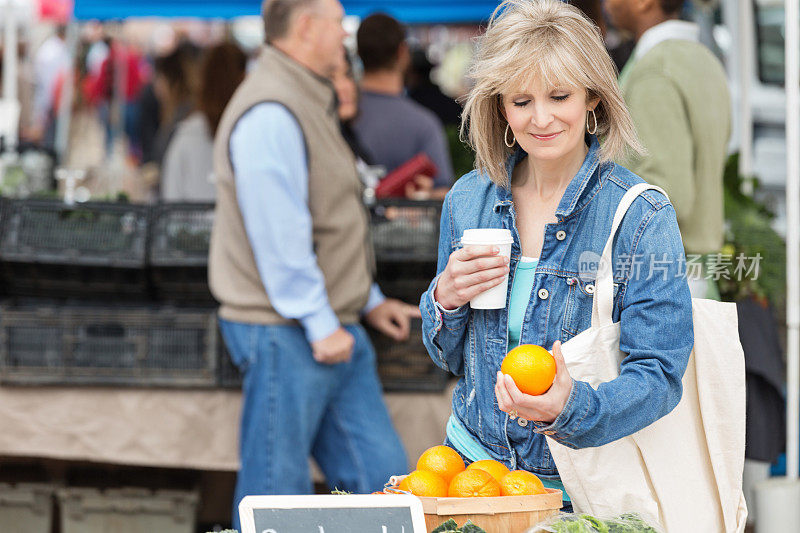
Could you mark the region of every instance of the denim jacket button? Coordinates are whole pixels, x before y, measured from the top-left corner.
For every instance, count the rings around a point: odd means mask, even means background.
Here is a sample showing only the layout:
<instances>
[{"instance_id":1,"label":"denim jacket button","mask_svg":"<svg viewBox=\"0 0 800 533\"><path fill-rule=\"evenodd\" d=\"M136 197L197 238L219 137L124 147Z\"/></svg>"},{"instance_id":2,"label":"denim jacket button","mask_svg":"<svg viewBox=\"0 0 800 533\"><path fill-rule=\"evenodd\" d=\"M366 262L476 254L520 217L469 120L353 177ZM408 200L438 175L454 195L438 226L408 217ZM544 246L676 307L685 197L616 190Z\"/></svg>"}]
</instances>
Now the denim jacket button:
<instances>
[{"instance_id":1,"label":"denim jacket button","mask_svg":"<svg viewBox=\"0 0 800 533\"><path fill-rule=\"evenodd\" d=\"M527 420L523 418L519 418L518 421L518 425L521 427L526 427L528 424L528 420Z\"/></svg>"},{"instance_id":2,"label":"denim jacket button","mask_svg":"<svg viewBox=\"0 0 800 533\"><path fill-rule=\"evenodd\" d=\"M556 233L556 239L560 241L563 241L566 237L566 232L562 230L561 230Z\"/></svg>"},{"instance_id":3,"label":"denim jacket button","mask_svg":"<svg viewBox=\"0 0 800 533\"><path fill-rule=\"evenodd\" d=\"M589 294L594 294L595 288L593 284L587 284L585 287L586 292Z\"/></svg>"},{"instance_id":4,"label":"denim jacket button","mask_svg":"<svg viewBox=\"0 0 800 533\"><path fill-rule=\"evenodd\" d=\"M543 288L538 291L538 295L540 299L544 300L548 298L549 296L549 292L547 291L548 290Z\"/></svg>"}]
</instances>

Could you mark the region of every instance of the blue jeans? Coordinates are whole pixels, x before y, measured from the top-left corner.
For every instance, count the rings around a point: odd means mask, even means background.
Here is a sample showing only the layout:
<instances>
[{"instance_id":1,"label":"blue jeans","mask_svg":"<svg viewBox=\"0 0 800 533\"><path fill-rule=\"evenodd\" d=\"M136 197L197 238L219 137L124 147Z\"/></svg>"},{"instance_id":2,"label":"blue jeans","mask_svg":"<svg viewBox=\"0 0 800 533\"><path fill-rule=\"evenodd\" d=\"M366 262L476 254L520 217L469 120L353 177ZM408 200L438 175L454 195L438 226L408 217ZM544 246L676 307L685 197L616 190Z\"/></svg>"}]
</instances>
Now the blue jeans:
<instances>
[{"instance_id":1,"label":"blue jeans","mask_svg":"<svg viewBox=\"0 0 800 533\"><path fill-rule=\"evenodd\" d=\"M350 362L333 365L323 365L316 362L302 328L295 326L272 326L237 323L220 319L221 330L232 358L243 374L243 402L240 438L240 466L234 495L233 528L239 529L238 503L245 495L309 494L314 492L307 458L313 456L322 470L330 487L363 494L382 489L389 476L409 472L404 449L394 429L384 402L375 364L375 353L363 328L359 325L344 326L356 339Z\"/></svg>"}]
</instances>

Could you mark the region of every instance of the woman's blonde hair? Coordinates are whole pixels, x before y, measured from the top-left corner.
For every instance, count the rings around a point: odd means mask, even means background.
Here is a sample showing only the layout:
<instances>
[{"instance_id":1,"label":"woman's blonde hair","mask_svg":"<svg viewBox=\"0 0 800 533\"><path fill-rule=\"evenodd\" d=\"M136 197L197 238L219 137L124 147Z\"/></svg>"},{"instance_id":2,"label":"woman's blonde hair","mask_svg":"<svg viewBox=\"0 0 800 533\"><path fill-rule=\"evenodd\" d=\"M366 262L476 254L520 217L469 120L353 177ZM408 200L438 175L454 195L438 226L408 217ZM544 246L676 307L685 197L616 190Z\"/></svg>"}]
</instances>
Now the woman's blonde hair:
<instances>
[{"instance_id":1,"label":"woman's blonde hair","mask_svg":"<svg viewBox=\"0 0 800 533\"><path fill-rule=\"evenodd\" d=\"M637 139L632 120L620 93L616 77L616 69L605 48L598 28L576 8L558 0L504 0L493 13L486 32L479 38L476 56L469 73L473 85L466 98L462 117L461 134L476 152L476 167L498 185L509 186L505 163L513 148L508 148L504 141L507 122L502 113L502 95L534 81L543 83L545 87L568 86L586 88L588 100L600 99L595 109L597 124L596 134L601 140L600 161L616 160L629 149L644 155L644 150Z\"/></svg>"}]
</instances>

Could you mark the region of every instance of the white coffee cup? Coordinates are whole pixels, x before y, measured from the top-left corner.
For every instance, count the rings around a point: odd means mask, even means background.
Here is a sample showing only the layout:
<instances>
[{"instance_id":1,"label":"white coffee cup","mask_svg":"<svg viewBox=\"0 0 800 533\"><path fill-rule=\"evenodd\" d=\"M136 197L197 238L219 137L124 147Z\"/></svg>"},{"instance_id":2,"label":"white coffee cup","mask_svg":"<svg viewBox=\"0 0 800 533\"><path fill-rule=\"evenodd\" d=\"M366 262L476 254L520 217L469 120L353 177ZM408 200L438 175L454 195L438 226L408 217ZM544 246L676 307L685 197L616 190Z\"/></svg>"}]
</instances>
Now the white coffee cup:
<instances>
[{"instance_id":1,"label":"white coffee cup","mask_svg":"<svg viewBox=\"0 0 800 533\"><path fill-rule=\"evenodd\" d=\"M477 245L489 245L498 247L500 251L499 255L510 258L511 247L514 240L509 229L480 228L464 230L461 240L462 246ZM475 296L470 302L470 307L474 309L500 309L506 306L508 275L506 275L503 282Z\"/></svg>"}]
</instances>

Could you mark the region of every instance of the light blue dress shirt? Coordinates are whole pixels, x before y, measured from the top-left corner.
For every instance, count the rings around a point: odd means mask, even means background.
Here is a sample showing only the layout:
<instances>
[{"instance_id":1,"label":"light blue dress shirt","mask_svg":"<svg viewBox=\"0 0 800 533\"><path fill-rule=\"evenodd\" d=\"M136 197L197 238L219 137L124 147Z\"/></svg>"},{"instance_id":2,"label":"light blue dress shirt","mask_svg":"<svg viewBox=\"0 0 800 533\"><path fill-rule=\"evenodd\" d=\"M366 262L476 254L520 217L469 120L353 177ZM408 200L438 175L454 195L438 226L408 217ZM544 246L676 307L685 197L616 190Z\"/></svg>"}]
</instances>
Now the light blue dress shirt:
<instances>
[{"instance_id":1,"label":"light blue dress shirt","mask_svg":"<svg viewBox=\"0 0 800 533\"><path fill-rule=\"evenodd\" d=\"M303 133L296 119L286 107L279 103L269 102L255 105L239 119L230 137L230 155L236 182L237 199L260 276L271 303L280 315L300 322L310 343L331 335L340 325L338 320L328 301L323 274L319 268L312 244L312 222L308 204L308 172ZM376 283L372 284L367 304L361 313L367 313L385 300Z\"/></svg>"}]
</instances>

